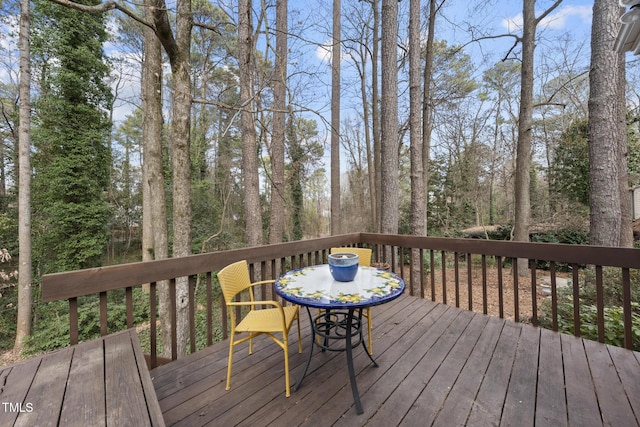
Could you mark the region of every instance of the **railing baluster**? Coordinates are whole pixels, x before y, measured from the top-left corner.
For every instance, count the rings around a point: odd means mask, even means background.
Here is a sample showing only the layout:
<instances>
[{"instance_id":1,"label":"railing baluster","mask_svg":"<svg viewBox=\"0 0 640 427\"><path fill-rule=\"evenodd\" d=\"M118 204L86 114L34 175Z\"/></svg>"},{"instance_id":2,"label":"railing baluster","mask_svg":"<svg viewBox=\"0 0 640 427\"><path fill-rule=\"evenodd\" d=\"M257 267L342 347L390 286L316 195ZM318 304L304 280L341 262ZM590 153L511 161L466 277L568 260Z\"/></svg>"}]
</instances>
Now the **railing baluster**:
<instances>
[{"instance_id":1,"label":"railing baluster","mask_svg":"<svg viewBox=\"0 0 640 427\"><path fill-rule=\"evenodd\" d=\"M73 345L78 344L79 337L78 318L78 297L73 297L69 299L69 310L70 332L70 344Z\"/></svg>"},{"instance_id":2,"label":"railing baluster","mask_svg":"<svg viewBox=\"0 0 640 427\"><path fill-rule=\"evenodd\" d=\"M178 356L177 351L177 292L176 279L174 278L169 281L169 293L171 296L170 300L171 300L170 306L171 318L171 359L176 361Z\"/></svg>"},{"instance_id":3,"label":"railing baluster","mask_svg":"<svg viewBox=\"0 0 640 427\"><path fill-rule=\"evenodd\" d=\"M157 282L151 282L149 286L150 323L150 327L149 331L150 335L150 362L151 368L155 368L158 364L157 359L157 326L156 328L157 320L157 305L156 301L157 293Z\"/></svg>"},{"instance_id":4,"label":"railing baluster","mask_svg":"<svg viewBox=\"0 0 640 427\"><path fill-rule=\"evenodd\" d=\"M402 277L402 265L398 266L397 260L397 247L395 246L391 246L391 250L392 266L392 270L401 277ZM398 267L401 269L398 273Z\"/></svg>"},{"instance_id":5,"label":"railing baluster","mask_svg":"<svg viewBox=\"0 0 640 427\"><path fill-rule=\"evenodd\" d=\"M409 281L407 285L409 289L409 295L414 296L415 296L416 293L414 283L415 278L414 269L414 264L413 259L416 252L412 249L409 249Z\"/></svg>"},{"instance_id":6,"label":"railing baluster","mask_svg":"<svg viewBox=\"0 0 640 427\"><path fill-rule=\"evenodd\" d=\"M227 307L223 298L221 298L219 302L222 316L222 327L221 325L222 331L222 336L223 340L228 338L229 324L228 325L229 314L227 311Z\"/></svg>"},{"instance_id":7,"label":"railing baluster","mask_svg":"<svg viewBox=\"0 0 640 427\"><path fill-rule=\"evenodd\" d=\"M580 306L579 287L579 266L576 264L572 264L573 282L573 295L574 327L574 334L577 338L581 336Z\"/></svg>"},{"instance_id":8,"label":"railing baluster","mask_svg":"<svg viewBox=\"0 0 640 427\"><path fill-rule=\"evenodd\" d=\"M454 252L454 277L455 295L456 307L460 308L460 287L459 278L460 280L459 273L459 254L456 250L456 252Z\"/></svg>"},{"instance_id":9,"label":"railing baluster","mask_svg":"<svg viewBox=\"0 0 640 427\"><path fill-rule=\"evenodd\" d=\"M195 354L196 350L196 336L195 319L196 315L195 292L195 283L197 279L197 276L189 276L187 280L188 280L188 293L189 297L188 306L189 328L190 336L190 352Z\"/></svg>"},{"instance_id":10,"label":"railing baluster","mask_svg":"<svg viewBox=\"0 0 640 427\"><path fill-rule=\"evenodd\" d=\"M481 258L482 280L482 284L483 306L483 314L488 314L488 293L487 274L486 255L482 254Z\"/></svg>"},{"instance_id":11,"label":"railing baluster","mask_svg":"<svg viewBox=\"0 0 640 427\"><path fill-rule=\"evenodd\" d=\"M419 281L420 283L420 297L424 299L425 297L425 270L424 253L424 249L420 248L422 249L419 249L419 261L420 265L419 269L420 273Z\"/></svg>"},{"instance_id":12,"label":"railing baluster","mask_svg":"<svg viewBox=\"0 0 640 427\"><path fill-rule=\"evenodd\" d=\"M125 288L125 298L126 312L126 316L127 328L134 328L133 317L134 312L133 303L133 288L130 286Z\"/></svg>"},{"instance_id":13,"label":"railing baluster","mask_svg":"<svg viewBox=\"0 0 640 427\"><path fill-rule=\"evenodd\" d=\"M624 330L624 347L628 349L633 349L632 319L631 293L630 272L629 268L623 268L621 274L622 272L623 300L623 308Z\"/></svg>"},{"instance_id":14,"label":"railing baluster","mask_svg":"<svg viewBox=\"0 0 640 427\"><path fill-rule=\"evenodd\" d=\"M498 285L498 297L499 317L504 319L504 293L503 274L502 257L497 255L496 260L497 265Z\"/></svg>"},{"instance_id":15,"label":"railing baluster","mask_svg":"<svg viewBox=\"0 0 640 427\"><path fill-rule=\"evenodd\" d=\"M598 341L604 343L605 338L604 323L604 301L603 278L603 271L602 266L598 265L595 267L596 277L596 303L597 319Z\"/></svg>"},{"instance_id":16,"label":"railing baluster","mask_svg":"<svg viewBox=\"0 0 640 427\"><path fill-rule=\"evenodd\" d=\"M447 291L446 270L446 258L445 251L441 251L441 269L442 281L443 303L447 305Z\"/></svg>"},{"instance_id":17,"label":"railing baluster","mask_svg":"<svg viewBox=\"0 0 640 427\"><path fill-rule=\"evenodd\" d=\"M207 346L211 346L213 343L213 287L212 272L206 272L206 298L207 336Z\"/></svg>"},{"instance_id":18,"label":"railing baluster","mask_svg":"<svg viewBox=\"0 0 640 427\"><path fill-rule=\"evenodd\" d=\"M514 321L518 322L520 321L519 298L519 286L518 257L513 257L512 260L513 266L512 273L513 277L514 295Z\"/></svg>"},{"instance_id":19,"label":"railing baluster","mask_svg":"<svg viewBox=\"0 0 640 427\"><path fill-rule=\"evenodd\" d=\"M107 291L99 292L100 321L100 333L102 337L108 334L108 327L107 304Z\"/></svg>"},{"instance_id":20,"label":"railing baluster","mask_svg":"<svg viewBox=\"0 0 640 427\"><path fill-rule=\"evenodd\" d=\"M550 264L551 289L552 321L552 327L553 331L558 332L558 299L557 290L556 267L556 263L552 261Z\"/></svg>"},{"instance_id":21,"label":"railing baluster","mask_svg":"<svg viewBox=\"0 0 640 427\"><path fill-rule=\"evenodd\" d=\"M532 306L532 323L535 327L539 325L538 319L537 298L537 260L530 260L531 264L530 272L531 270L531 290L532 296L531 300Z\"/></svg>"},{"instance_id":22,"label":"railing baluster","mask_svg":"<svg viewBox=\"0 0 640 427\"><path fill-rule=\"evenodd\" d=\"M468 310L473 311L473 296L472 273L472 266L471 253L466 253L467 275L467 279L468 301Z\"/></svg>"},{"instance_id":23,"label":"railing baluster","mask_svg":"<svg viewBox=\"0 0 640 427\"><path fill-rule=\"evenodd\" d=\"M435 275L435 259L434 252L435 251L431 250L429 251L430 255L430 281L431 295L432 301L436 301Z\"/></svg>"}]
</instances>

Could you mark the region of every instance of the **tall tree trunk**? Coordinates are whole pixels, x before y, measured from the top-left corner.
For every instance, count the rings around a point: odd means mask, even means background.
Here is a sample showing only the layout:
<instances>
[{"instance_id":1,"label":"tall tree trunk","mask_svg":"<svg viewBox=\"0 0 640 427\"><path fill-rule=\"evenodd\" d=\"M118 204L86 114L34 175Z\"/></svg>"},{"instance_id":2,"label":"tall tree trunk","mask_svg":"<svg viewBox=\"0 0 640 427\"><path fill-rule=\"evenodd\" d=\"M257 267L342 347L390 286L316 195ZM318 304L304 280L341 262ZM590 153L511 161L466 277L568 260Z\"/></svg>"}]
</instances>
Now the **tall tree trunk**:
<instances>
[{"instance_id":1,"label":"tall tree trunk","mask_svg":"<svg viewBox=\"0 0 640 427\"><path fill-rule=\"evenodd\" d=\"M382 51L381 61L382 69L381 118L381 139L382 145L381 158L382 162L381 167L381 196L382 205L381 228L382 233L391 234L397 233L398 229L399 208L398 203L399 176L398 163L398 101L397 92L398 86L397 63L398 8L398 0L382 0L382 35L381 39Z\"/></svg>"},{"instance_id":2,"label":"tall tree trunk","mask_svg":"<svg viewBox=\"0 0 640 427\"><path fill-rule=\"evenodd\" d=\"M156 10L154 15L156 32L169 58L173 80L173 102L171 134L171 156L173 199L173 257L183 257L191 254L191 190L190 133L191 101L190 58L191 31L193 25L190 0L179 0L177 5L175 38L168 19L165 2L160 0L161 7ZM187 278L178 278L176 285L176 296L177 322L175 334L177 341L177 356L185 355L189 339L188 310L188 287Z\"/></svg>"},{"instance_id":3,"label":"tall tree trunk","mask_svg":"<svg viewBox=\"0 0 640 427\"><path fill-rule=\"evenodd\" d=\"M173 257L184 257L192 254L191 241L191 172L190 151L191 95L190 62L190 49L192 22L191 7L191 0L180 0L177 7L176 40L179 47L179 52L172 70L174 77L172 132L173 149L172 154L173 204L173 234L174 238L173 251ZM188 278L180 278L176 284L177 330L177 351L180 356L186 354L189 341L188 305L189 300L188 285Z\"/></svg>"},{"instance_id":4,"label":"tall tree trunk","mask_svg":"<svg viewBox=\"0 0 640 427\"><path fill-rule=\"evenodd\" d=\"M261 207L259 191L258 160L258 150L255 125L252 111L253 99L253 45L252 4L250 0L240 0L238 6L239 17L238 22L238 54L240 81L241 125L242 136L243 168L245 195L245 213L247 246L256 246L262 244L262 230Z\"/></svg>"},{"instance_id":5,"label":"tall tree trunk","mask_svg":"<svg viewBox=\"0 0 640 427\"><path fill-rule=\"evenodd\" d=\"M288 45L288 0L277 0L276 5L276 53L273 82L274 98L273 127L271 145L271 166L272 172L270 228L269 243L277 243L282 242L285 214L285 173L284 169L285 151L286 96Z\"/></svg>"},{"instance_id":6,"label":"tall tree trunk","mask_svg":"<svg viewBox=\"0 0 640 427\"><path fill-rule=\"evenodd\" d=\"M535 2L530 0L523 0L523 23L521 80L520 97L520 106L518 122L518 134L516 154L515 201L514 241L528 242L531 210L530 191L531 143L533 96L533 72L536 24L535 19ZM528 274L527 260L519 260L516 274L523 276Z\"/></svg>"},{"instance_id":7,"label":"tall tree trunk","mask_svg":"<svg viewBox=\"0 0 640 427\"><path fill-rule=\"evenodd\" d=\"M370 102L368 98L368 70L367 59L369 55L369 43L365 44L367 41L366 30L363 30L362 42L359 46L359 55L362 61L362 65L358 67L360 75L360 90L363 109L362 109L365 137L365 142L367 166L367 183L369 194L369 200L370 218L367 230L374 232L377 226L376 217L377 219L377 210L375 182L376 171L374 161L373 147L370 124L371 122L371 112Z\"/></svg>"},{"instance_id":8,"label":"tall tree trunk","mask_svg":"<svg viewBox=\"0 0 640 427\"><path fill-rule=\"evenodd\" d=\"M629 153L627 131L626 114L627 110L626 105L626 68L625 53L618 54L618 98L618 120L620 128L620 136L618 147L619 169L619 179L621 210L621 218L620 239L619 246L624 247L633 247L634 243L633 228L633 217L630 194L628 170L628 155ZM621 8L618 15L611 13L615 20L608 23L612 27L614 32L618 29L619 16L623 13L624 9Z\"/></svg>"},{"instance_id":9,"label":"tall tree trunk","mask_svg":"<svg viewBox=\"0 0 640 427\"><path fill-rule=\"evenodd\" d=\"M410 0L409 37L409 69L410 91L410 115L409 122L410 128L411 190L411 231L413 235L426 235L426 202L424 186L423 155L423 144L421 122L421 98L420 75L421 57L420 34L420 0ZM413 267L410 280L414 295L419 295L422 279L420 275L420 250L412 249Z\"/></svg>"},{"instance_id":10,"label":"tall tree trunk","mask_svg":"<svg viewBox=\"0 0 640 427\"><path fill-rule=\"evenodd\" d=\"M333 24L332 57L331 65L332 73L331 117L331 235L340 234L341 226L341 207L340 198L341 196L340 183L340 81L341 33L341 4L340 0L333 0Z\"/></svg>"},{"instance_id":11,"label":"tall tree trunk","mask_svg":"<svg viewBox=\"0 0 640 427\"><path fill-rule=\"evenodd\" d=\"M523 26L522 47L521 85L520 94L520 107L518 121L518 136L516 154L515 201L514 241L528 242L531 212L530 187L531 151L531 135L533 123L533 76L535 41L536 29L539 22L560 4L562 0L558 0L538 18L535 17L535 1L529 0L523 0ZM523 276L528 274L528 266L526 260L519 260L517 274Z\"/></svg>"},{"instance_id":12,"label":"tall tree trunk","mask_svg":"<svg viewBox=\"0 0 640 427\"><path fill-rule=\"evenodd\" d=\"M168 233L165 185L163 166L162 133L163 124L162 107L162 47L158 38L152 29L145 27L144 32L144 52L142 76L142 108L144 112L142 125L143 143L143 248L142 260L167 259L169 255L168 246ZM171 342L171 298L167 281L158 283L160 321L162 325L161 334L163 342L167 343ZM158 7L156 0L148 0L145 6L145 16L152 21L152 8ZM170 346L164 346L162 356L170 357Z\"/></svg>"},{"instance_id":13,"label":"tall tree trunk","mask_svg":"<svg viewBox=\"0 0 640 427\"><path fill-rule=\"evenodd\" d=\"M590 244L601 246L616 246L620 245L621 227L621 216L620 183L621 171L620 150L621 140L626 138L626 132L621 124L625 116L620 110L620 97L624 97L624 91L619 90L620 55L611 48L615 37L615 24L620 14L620 9L617 3L605 0L594 1L592 32L589 106L589 127L590 209Z\"/></svg>"},{"instance_id":14,"label":"tall tree trunk","mask_svg":"<svg viewBox=\"0 0 640 427\"><path fill-rule=\"evenodd\" d=\"M431 136L433 121L433 103L431 97L431 86L434 54L433 47L435 36L435 20L437 8L436 0L429 0L429 16L427 37L425 49L425 62L423 82L422 113L422 142L421 146L422 150L423 184L422 189L424 193L425 206L424 233L427 234L426 203L429 185L429 171Z\"/></svg>"},{"instance_id":15,"label":"tall tree trunk","mask_svg":"<svg viewBox=\"0 0 640 427\"><path fill-rule=\"evenodd\" d=\"M31 176L30 153L30 120L31 116L30 97L30 81L31 73L29 40L30 36L30 2L26 0L20 0L21 11L20 16L19 45L20 49L20 76L19 95L20 99L19 116L20 121L18 138L19 150L19 185L18 189L19 239L18 313L14 351L21 352L27 338L31 332L31 310L32 306L31 297L32 264L31 253Z\"/></svg>"},{"instance_id":16,"label":"tall tree trunk","mask_svg":"<svg viewBox=\"0 0 640 427\"><path fill-rule=\"evenodd\" d=\"M379 0L372 0L372 6L374 19L373 26L373 35L372 40L373 44L372 51L372 94L371 98L372 114L372 127L374 168L375 180L374 191L370 196L375 199L374 226L374 232L380 232L381 228L381 224L380 220L382 207L381 192L382 185L381 180L381 137L379 93L378 75L379 71L380 22L379 4Z\"/></svg>"}]
</instances>

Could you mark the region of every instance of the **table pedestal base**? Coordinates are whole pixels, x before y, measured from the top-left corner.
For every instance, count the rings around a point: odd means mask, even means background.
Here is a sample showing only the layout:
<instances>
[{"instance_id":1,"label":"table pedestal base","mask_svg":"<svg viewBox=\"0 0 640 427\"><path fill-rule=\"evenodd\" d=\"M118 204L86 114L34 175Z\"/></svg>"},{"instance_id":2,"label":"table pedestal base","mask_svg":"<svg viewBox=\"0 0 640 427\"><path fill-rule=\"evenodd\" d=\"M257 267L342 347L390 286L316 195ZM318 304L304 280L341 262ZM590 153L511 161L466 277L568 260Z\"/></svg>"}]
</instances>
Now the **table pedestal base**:
<instances>
[{"instance_id":1,"label":"table pedestal base","mask_svg":"<svg viewBox=\"0 0 640 427\"><path fill-rule=\"evenodd\" d=\"M357 309L358 313L356 316L354 308L350 308L346 311L327 310L323 313L317 316L313 317L308 306L307 310L312 328L311 343L305 367L293 390L297 390L301 384L309 368L313 352L314 345L318 345L324 351L346 351L347 364L352 392L357 413L362 414L363 410L358 391L353 363L353 348L361 344L363 345L365 352L376 368L378 366L366 347L362 332L361 313L362 309ZM345 345L335 345L339 343L343 340ZM316 336L321 338L319 342L316 340Z\"/></svg>"}]
</instances>

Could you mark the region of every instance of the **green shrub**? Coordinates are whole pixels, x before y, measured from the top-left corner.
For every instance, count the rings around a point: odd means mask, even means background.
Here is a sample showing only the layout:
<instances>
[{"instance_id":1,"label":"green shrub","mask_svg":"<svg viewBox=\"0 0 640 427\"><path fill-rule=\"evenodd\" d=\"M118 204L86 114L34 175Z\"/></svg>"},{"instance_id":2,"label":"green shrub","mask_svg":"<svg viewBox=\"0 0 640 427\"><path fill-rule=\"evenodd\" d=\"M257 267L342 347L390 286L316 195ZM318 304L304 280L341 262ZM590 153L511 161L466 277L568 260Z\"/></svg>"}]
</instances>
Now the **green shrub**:
<instances>
[{"instance_id":1,"label":"green shrub","mask_svg":"<svg viewBox=\"0 0 640 427\"><path fill-rule=\"evenodd\" d=\"M33 323L32 333L24 353L31 354L58 349L69 345L69 310L67 301L56 301L38 305L35 309L35 317L37 321ZM85 341L100 337L100 312L98 295L93 295L78 298L78 307L79 341ZM127 329L125 294L124 290L108 292L107 316L109 333ZM138 325L149 321L149 294L136 287L133 291L133 323Z\"/></svg>"},{"instance_id":2,"label":"green shrub","mask_svg":"<svg viewBox=\"0 0 640 427\"><path fill-rule=\"evenodd\" d=\"M621 347L624 347L624 326L623 311L622 307L604 307L604 321L605 343ZM597 341L598 339L597 316L597 307L593 305L580 305L580 319L581 317L580 331L581 337ZM638 311L640 304L636 303L632 303L633 310L632 317L632 331L633 349L637 351L640 350L640 315ZM560 332L571 334L574 332L574 323L571 317L561 317L558 323ZM564 304L566 309L572 312L573 308L572 305Z\"/></svg>"},{"instance_id":3,"label":"green shrub","mask_svg":"<svg viewBox=\"0 0 640 427\"><path fill-rule=\"evenodd\" d=\"M603 268L603 290L605 343L620 346L624 345L623 293L620 269L612 268ZM585 269L580 272L580 287L579 291L580 311L580 333L583 338L598 340L595 273L595 269ZM558 290L558 331L570 334L574 334L573 303L572 288L563 288ZM631 293L633 347L636 351L640 350L640 303L635 301L640 301L640 272L633 270L630 275ZM542 327L551 328L552 320L551 301L546 299L540 307L540 322Z\"/></svg>"}]
</instances>

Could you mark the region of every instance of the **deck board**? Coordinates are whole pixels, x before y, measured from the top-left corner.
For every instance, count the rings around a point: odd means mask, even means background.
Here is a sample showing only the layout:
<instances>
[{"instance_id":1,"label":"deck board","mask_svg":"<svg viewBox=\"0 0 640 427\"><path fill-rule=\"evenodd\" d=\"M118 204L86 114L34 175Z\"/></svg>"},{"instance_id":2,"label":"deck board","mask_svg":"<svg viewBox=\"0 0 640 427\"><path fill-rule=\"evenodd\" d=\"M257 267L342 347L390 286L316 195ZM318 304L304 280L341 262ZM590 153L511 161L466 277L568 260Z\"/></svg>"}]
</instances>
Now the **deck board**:
<instances>
[{"instance_id":1,"label":"deck board","mask_svg":"<svg viewBox=\"0 0 640 427\"><path fill-rule=\"evenodd\" d=\"M256 339L252 356L243 345L236 347L231 391L225 391L228 342L224 341L202 351L154 369L151 374L158 399L167 425L238 425L242 426L319 425L351 426L428 425L545 425L564 426L637 425L640 407L640 355L634 352L451 307L407 296L373 309L374 356L380 367L373 367L361 346L354 351L354 363L364 414L356 415L343 353L314 351L310 368L301 387L285 398L282 351L266 337ZM295 331L291 331L290 360L292 384L296 381L305 363L310 340L307 314L302 310L303 354L298 354Z\"/></svg>"},{"instance_id":2,"label":"deck board","mask_svg":"<svg viewBox=\"0 0 640 427\"><path fill-rule=\"evenodd\" d=\"M72 364L72 368L69 375L66 393L69 399L62 406L60 419L61 425L69 426L96 425L105 425L101 420L106 412L105 401L99 388L103 388L105 383L104 378L104 369L102 363L95 363L103 358L103 348L100 341L93 343L88 343L75 349ZM88 377L95 381L87 381Z\"/></svg>"},{"instance_id":3,"label":"deck board","mask_svg":"<svg viewBox=\"0 0 640 427\"><path fill-rule=\"evenodd\" d=\"M565 395L563 377L564 373L563 369L562 354L560 335L548 330L541 329L539 361L539 371L544 373L544 381L538 381L537 388L537 404L535 418L537 425L550 425L561 427L568 425Z\"/></svg>"}]
</instances>

